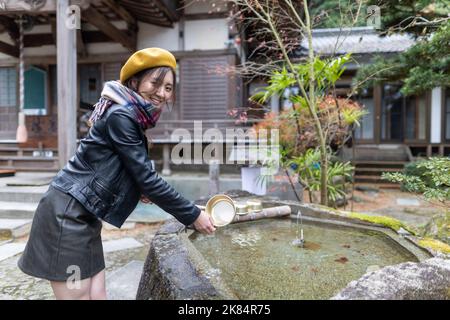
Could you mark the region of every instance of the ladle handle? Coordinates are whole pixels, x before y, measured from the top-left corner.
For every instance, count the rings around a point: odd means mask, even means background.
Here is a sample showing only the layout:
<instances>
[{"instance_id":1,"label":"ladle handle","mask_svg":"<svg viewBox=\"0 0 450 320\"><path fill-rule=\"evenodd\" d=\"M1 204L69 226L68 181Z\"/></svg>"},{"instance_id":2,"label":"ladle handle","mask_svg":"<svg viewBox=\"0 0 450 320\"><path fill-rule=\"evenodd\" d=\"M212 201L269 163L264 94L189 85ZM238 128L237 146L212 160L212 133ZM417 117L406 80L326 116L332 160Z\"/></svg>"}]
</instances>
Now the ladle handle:
<instances>
[{"instance_id":1,"label":"ladle handle","mask_svg":"<svg viewBox=\"0 0 450 320\"><path fill-rule=\"evenodd\" d=\"M206 209L206 206L200 205L196 205L199 209L204 210Z\"/></svg>"}]
</instances>

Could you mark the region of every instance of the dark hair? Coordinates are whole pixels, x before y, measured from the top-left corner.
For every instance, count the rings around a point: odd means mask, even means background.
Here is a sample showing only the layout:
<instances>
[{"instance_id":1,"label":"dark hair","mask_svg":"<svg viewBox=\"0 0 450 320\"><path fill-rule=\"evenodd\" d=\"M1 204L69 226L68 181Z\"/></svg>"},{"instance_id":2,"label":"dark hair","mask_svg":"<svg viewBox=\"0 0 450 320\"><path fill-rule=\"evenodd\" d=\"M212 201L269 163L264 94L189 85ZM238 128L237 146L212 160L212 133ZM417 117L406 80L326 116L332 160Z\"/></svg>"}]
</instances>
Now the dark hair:
<instances>
[{"instance_id":1,"label":"dark hair","mask_svg":"<svg viewBox=\"0 0 450 320\"><path fill-rule=\"evenodd\" d=\"M173 77L172 98L173 103L175 103L176 97L176 76L175 72L172 68L163 66L164 67L155 67L143 70L135 74L125 81L124 85L132 90L137 91L141 83L146 77L156 73L157 75L155 79L156 83L156 87L159 88L163 83L165 77L168 72L172 72ZM132 82L134 80L138 81L136 87L132 86Z\"/></svg>"}]
</instances>

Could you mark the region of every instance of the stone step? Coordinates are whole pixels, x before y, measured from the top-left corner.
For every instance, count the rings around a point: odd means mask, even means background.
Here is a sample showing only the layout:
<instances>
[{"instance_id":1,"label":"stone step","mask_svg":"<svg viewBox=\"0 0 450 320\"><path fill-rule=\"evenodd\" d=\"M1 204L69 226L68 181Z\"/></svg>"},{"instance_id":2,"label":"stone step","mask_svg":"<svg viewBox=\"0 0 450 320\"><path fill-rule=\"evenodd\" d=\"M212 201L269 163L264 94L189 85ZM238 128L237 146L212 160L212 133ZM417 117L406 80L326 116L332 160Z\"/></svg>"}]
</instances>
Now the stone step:
<instances>
[{"instance_id":1,"label":"stone step","mask_svg":"<svg viewBox=\"0 0 450 320\"><path fill-rule=\"evenodd\" d=\"M38 203L17 202L5 201L0 201L0 219L32 219L37 208Z\"/></svg>"},{"instance_id":2,"label":"stone step","mask_svg":"<svg viewBox=\"0 0 450 320\"><path fill-rule=\"evenodd\" d=\"M139 248L143 246L143 244L133 238L129 237L127 238L123 238L115 240L104 241L103 243L103 247L104 253L109 253L122 250L132 249Z\"/></svg>"},{"instance_id":3,"label":"stone step","mask_svg":"<svg viewBox=\"0 0 450 320\"><path fill-rule=\"evenodd\" d=\"M32 187L14 187L10 187L0 188L0 202L9 202L32 203L39 203L42 197L48 189L48 186ZM0 204L0 209L2 208L2 204Z\"/></svg>"},{"instance_id":4,"label":"stone step","mask_svg":"<svg viewBox=\"0 0 450 320\"><path fill-rule=\"evenodd\" d=\"M53 157L31 156L0 156L0 169L13 169L17 171L58 171L59 168L58 157L52 156Z\"/></svg>"},{"instance_id":5,"label":"stone step","mask_svg":"<svg viewBox=\"0 0 450 320\"><path fill-rule=\"evenodd\" d=\"M357 182L355 183L359 186L374 187L380 189L400 189L400 185L398 184L390 183L386 183L386 181L385 180L381 180L384 182L372 183L374 182L367 183L369 182Z\"/></svg>"},{"instance_id":6,"label":"stone step","mask_svg":"<svg viewBox=\"0 0 450 320\"><path fill-rule=\"evenodd\" d=\"M409 161L408 151L402 146L390 145L383 145L361 146L357 145L354 149L350 148L343 148L341 153L345 160L349 160L352 159L358 161Z\"/></svg>"},{"instance_id":7,"label":"stone step","mask_svg":"<svg viewBox=\"0 0 450 320\"><path fill-rule=\"evenodd\" d=\"M355 177L355 181L369 180L372 181L379 181L381 180L380 176L376 175L356 175Z\"/></svg>"},{"instance_id":8,"label":"stone step","mask_svg":"<svg viewBox=\"0 0 450 320\"><path fill-rule=\"evenodd\" d=\"M112 272L106 276L106 280L107 296L109 300L135 300L138 288L144 265L144 261L139 261L133 260L124 266Z\"/></svg>"},{"instance_id":9,"label":"stone step","mask_svg":"<svg viewBox=\"0 0 450 320\"><path fill-rule=\"evenodd\" d=\"M44 177L28 178L17 178L12 181L6 183L6 186L11 187L30 187L49 186L53 179L53 175L48 177Z\"/></svg>"},{"instance_id":10,"label":"stone step","mask_svg":"<svg viewBox=\"0 0 450 320\"><path fill-rule=\"evenodd\" d=\"M356 167L355 170L357 172L373 172L377 173L388 172L401 172L402 170L402 168L396 168L378 167Z\"/></svg>"},{"instance_id":11,"label":"stone step","mask_svg":"<svg viewBox=\"0 0 450 320\"><path fill-rule=\"evenodd\" d=\"M0 236L0 247L5 244L10 243L14 241L13 239L2 239Z\"/></svg>"},{"instance_id":12,"label":"stone step","mask_svg":"<svg viewBox=\"0 0 450 320\"><path fill-rule=\"evenodd\" d=\"M15 166L9 165L5 165L0 163L0 169L5 170L14 170L17 172L47 172L51 171L55 173L56 174L59 170L56 164L39 166L31 162L25 166L21 165L13 165Z\"/></svg>"},{"instance_id":13,"label":"stone step","mask_svg":"<svg viewBox=\"0 0 450 320\"><path fill-rule=\"evenodd\" d=\"M7 243L0 246L0 261L2 261L12 257L23 252L25 248L26 244L27 243Z\"/></svg>"},{"instance_id":14,"label":"stone step","mask_svg":"<svg viewBox=\"0 0 450 320\"><path fill-rule=\"evenodd\" d=\"M18 145L17 141L13 140L5 139L1 139L0 142L0 148L3 148L18 147Z\"/></svg>"},{"instance_id":15,"label":"stone step","mask_svg":"<svg viewBox=\"0 0 450 320\"><path fill-rule=\"evenodd\" d=\"M0 238L11 238L15 239L26 235L30 232L32 221L31 219L0 219Z\"/></svg>"},{"instance_id":16,"label":"stone step","mask_svg":"<svg viewBox=\"0 0 450 320\"><path fill-rule=\"evenodd\" d=\"M359 184L364 183L368 183L373 184L377 186L383 185L383 188L392 188L396 189L400 188L400 184L388 181L388 180L381 179L381 176L373 175L357 175L354 177L355 183Z\"/></svg>"},{"instance_id":17,"label":"stone step","mask_svg":"<svg viewBox=\"0 0 450 320\"><path fill-rule=\"evenodd\" d=\"M47 148L43 149L35 148L23 148L16 146L0 146L0 156L33 156L33 153L38 152L46 152L51 151L53 155L53 156L57 156L58 152L59 151L55 148Z\"/></svg>"},{"instance_id":18,"label":"stone step","mask_svg":"<svg viewBox=\"0 0 450 320\"><path fill-rule=\"evenodd\" d=\"M36 156L0 156L0 161L7 161L11 160L12 161L39 161L50 162L57 161L58 159L58 157L53 157L55 156L50 157Z\"/></svg>"},{"instance_id":19,"label":"stone step","mask_svg":"<svg viewBox=\"0 0 450 320\"><path fill-rule=\"evenodd\" d=\"M356 160L352 162L356 164L357 165L370 165L387 166L385 165L392 166L403 166L408 163L410 163L408 161L398 160Z\"/></svg>"}]
</instances>

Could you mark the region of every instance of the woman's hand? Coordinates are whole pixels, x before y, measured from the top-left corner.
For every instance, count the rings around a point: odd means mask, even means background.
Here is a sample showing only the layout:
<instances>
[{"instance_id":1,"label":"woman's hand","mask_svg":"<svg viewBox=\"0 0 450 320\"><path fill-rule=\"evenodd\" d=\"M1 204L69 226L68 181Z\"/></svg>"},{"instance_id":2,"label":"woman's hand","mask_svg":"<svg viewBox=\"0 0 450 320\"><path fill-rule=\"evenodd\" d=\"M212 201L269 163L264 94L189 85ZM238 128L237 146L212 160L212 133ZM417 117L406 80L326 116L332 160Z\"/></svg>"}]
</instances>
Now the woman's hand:
<instances>
[{"instance_id":1,"label":"woman's hand","mask_svg":"<svg viewBox=\"0 0 450 320\"><path fill-rule=\"evenodd\" d=\"M146 204L150 204L152 203L148 198L143 195L141 195L140 201Z\"/></svg>"},{"instance_id":2,"label":"woman's hand","mask_svg":"<svg viewBox=\"0 0 450 320\"><path fill-rule=\"evenodd\" d=\"M196 230L204 234L212 234L216 229L214 226L210 217L207 213L202 210L200 214L193 224Z\"/></svg>"}]
</instances>

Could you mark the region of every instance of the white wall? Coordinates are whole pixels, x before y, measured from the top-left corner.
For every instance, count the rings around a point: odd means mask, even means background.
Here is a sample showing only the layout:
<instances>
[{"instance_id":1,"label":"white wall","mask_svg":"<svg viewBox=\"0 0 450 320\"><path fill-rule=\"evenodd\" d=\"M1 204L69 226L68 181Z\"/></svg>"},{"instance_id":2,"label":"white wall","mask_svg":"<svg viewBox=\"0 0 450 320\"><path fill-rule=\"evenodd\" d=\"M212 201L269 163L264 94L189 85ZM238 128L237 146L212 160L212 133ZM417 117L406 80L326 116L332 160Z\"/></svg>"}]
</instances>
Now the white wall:
<instances>
[{"instance_id":1,"label":"white wall","mask_svg":"<svg viewBox=\"0 0 450 320\"><path fill-rule=\"evenodd\" d=\"M205 50L224 49L227 47L225 43L228 39L228 24L227 19L209 19L207 20L191 20L185 21L185 50Z\"/></svg>"},{"instance_id":2,"label":"white wall","mask_svg":"<svg viewBox=\"0 0 450 320\"><path fill-rule=\"evenodd\" d=\"M32 34L47 33L51 33L51 25L35 25L37 26L33 26L33 28L29 30L25 30L24 33L25 34Z\"/></svg>"},{"instance_id":3,"label":"white wall","mask_svg":"<svg viewBox=\"0 0 450 320\"><path fill-rule=\"evenodd\" d=\"M25 57L36 56L47 56L56 55L56 46L54 45L46 45L38 47L33 47L25 48L24 51L24 55Z\"/></svg>"},{"instance_id":4,"label":"white wall","mask_svg":"<svg viewBox=\"0 0 450 320\"><path fill-rule=\"evenodd\" d=\"M207 19L203 20L189 20L185 21L184 40L184 49L188 51L191 50L209 50L222 49L226 48L225 42L228 40L228 23L227 19ZM174 28L166 28L144 23L139 23L139 30L137 40L137 50L149 47L160 47L170 51L180 51L179 40L179 23L174 24Z\"/></svg>"},{"instance_id":5,"label":"white wall","mask_svg":"<svg viewBox=\"0 0 450 320\"><path fill-rule=\"evenodd\" d=\"M441 121L442 117L441 113L442 113L442 87L437 87L432 90L431 105L431 143L441 143L441 135L442 123Z\"/></svg>"},{"instance_id":6,"label":"white wall","mask_svg":"<svg viewBox=\"0 0 450 320\"><path fill-rule=\"evenodd\" d=\"M179 24L177 23L174 24L174 28L169 28L161 27L145 23L140 22L138 23L139 31L137 37L137 48L138 50L149 47L159 47L171 51L179 51Z\"/></svg>"},{"instance_id":7,"label":"white wall","mask_svg":"<svg viewBox=\"0 0 450 320\"><path fill-rule=\"evenodd\" d=\"M110 42L106 42L104 43L94 43L86 44L86 48L88 53L97 55L98 54L109 54L126 53L130 53L131 55L130 51L120 44L118 43Z\"/></svg>"}]
</instances>

